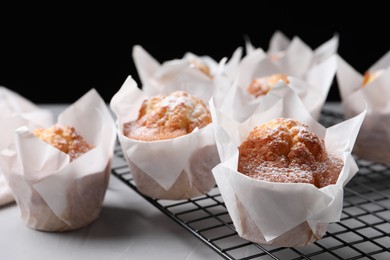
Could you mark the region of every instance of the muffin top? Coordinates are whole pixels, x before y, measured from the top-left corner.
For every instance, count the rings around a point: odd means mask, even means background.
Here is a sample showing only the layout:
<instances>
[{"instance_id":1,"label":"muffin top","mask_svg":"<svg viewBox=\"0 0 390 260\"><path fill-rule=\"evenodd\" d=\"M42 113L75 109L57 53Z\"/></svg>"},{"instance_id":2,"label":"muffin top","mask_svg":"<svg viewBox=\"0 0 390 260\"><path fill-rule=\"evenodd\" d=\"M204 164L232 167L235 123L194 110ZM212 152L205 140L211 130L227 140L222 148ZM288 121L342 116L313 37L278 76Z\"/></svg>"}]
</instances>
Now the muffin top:
<instances>
[{"instance_id":1,"label":"muffin top","mask_svg":"<svg viewBox=\"0 0 390 260\"><path fill-rule=\"evenodd\" d=\"M69 154L71 161L77 158L83 154L94 148L92 145L88 144L82 136L76 131L74 127L66 126L62 126L58 124L46 129L44 128L38 128L33 131L33 134L39 138L55 147L65 153Z\"/></svg>"},{"instance_id":2,"label":"muffin top","mask_svg":"<svg viewBox=\"0 0 390 260\"><path fill-rule=\"evenodd\" d=\"M282 74L276 73L278 74L273 74L269 76L254 79L247 88L248 92L256 97L258 97L266 94L281 80L283 80L287 85L289 82L288 77L286 74Z\"/></svg>"},{"instance_id":3,"label":"muffin top","mask_svg":"<svg viewBox=\"0 0 390 260\"><path fill-rule=\"evenodd\" d=\"M176 91L168 95L158 95L145 100L142 103L137 120L130 122L124 123L124 135L130 138L145 141L151 141L169 139L181 136L190 133L196 128L201 128L211 123L211 116L204 102L200 99L184 91Z\"/></svg>"},{"instance_id":4,"label":"muffin top","mask_svg":"<svg viewBox=\"0 0 390 260\"><path fill-rule=\"evenodd\" d=\"M304 183L312 184L319 188L336 183L340 172L343 166L342 160L334 156L327 153L323 140L318 137L315 133L309 130L308 126L292 119L286 118L277 118L254 128L249 134L247 138L239 147L239 156L238 171L252 178L262 180L273 182Z\"/></svg>"}]
</instances>

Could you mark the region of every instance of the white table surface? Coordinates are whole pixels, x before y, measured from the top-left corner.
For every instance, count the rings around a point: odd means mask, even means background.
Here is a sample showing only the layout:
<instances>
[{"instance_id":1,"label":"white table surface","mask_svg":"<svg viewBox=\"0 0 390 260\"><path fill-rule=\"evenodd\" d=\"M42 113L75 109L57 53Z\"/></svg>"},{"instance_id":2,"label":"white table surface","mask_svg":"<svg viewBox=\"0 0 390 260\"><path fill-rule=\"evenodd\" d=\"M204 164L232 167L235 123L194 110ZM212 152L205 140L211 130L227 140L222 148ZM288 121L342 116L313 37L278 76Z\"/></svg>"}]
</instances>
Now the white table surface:
<instances>
[{"instance_id":1,"label":"white table surface","mask_svg":"<svg viewBox=\"0 0 390 260\"><path fill-rule=\"evenodd\" d=\"M54 233L37 231L24 226L19 217L19 211L15 203L0 208L0 260L17 259L41 260L46 259L81 259L85 260L114 259L181 259L185 260L208 259L224 259L201 241L152 205L116 177L111 175L108 189L104 201L100 217L95 222L84 228L74 231L62 233ZM45 108L48 108L58 115L67 105L41 105ZM339 110L339 105L335 104L326 104L328 108ZM113 166L118 163L114 161Z\"/></svg>"}]
</instances>

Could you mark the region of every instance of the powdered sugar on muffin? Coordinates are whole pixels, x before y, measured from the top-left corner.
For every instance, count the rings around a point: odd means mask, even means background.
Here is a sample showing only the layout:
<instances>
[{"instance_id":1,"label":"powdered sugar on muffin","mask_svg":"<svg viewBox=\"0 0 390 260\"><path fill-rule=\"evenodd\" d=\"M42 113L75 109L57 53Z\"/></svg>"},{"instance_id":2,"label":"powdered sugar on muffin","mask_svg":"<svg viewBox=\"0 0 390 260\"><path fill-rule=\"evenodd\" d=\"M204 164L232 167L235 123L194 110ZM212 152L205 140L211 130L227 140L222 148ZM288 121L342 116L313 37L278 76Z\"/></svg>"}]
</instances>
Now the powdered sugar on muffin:
<instances>
[{"instance_id":1,"label":"powdered sugar on muffin","mask_svg":"<svg viewBox=\"0 0 390 260\"><path fill-rule=\"evenodd\" d=\"M196 128L201 128L211 123L211 116L204 102L200 99L184 91L175 91L168 96L158 95L145 100L144 101L139 111L139 115L136 121L128 122L124 124L124 135L130 138L147 141L170 139L190 133Z\"/></svg>"},{"instance_id":2,"label":"powdered sugar on muffin","mask_svg":"<svg viewBox=\"0 0 390 260\"><path fill-rule=\"evenodd\" d=\"M69 154L72 161L77 158L83 154L94 148L92 145L88 144L84 138L76 131L74 127L57 125L55 125L46 129L42 128L38 128L33 131L34 135L35 135L44 141L52 145L63 152Z\"/></svg>"},{"instance_id":3,"label":"powdered sugar on muffin","mask_svg":"<svg viewBox=\"0 0 390 260\"><path fill-rule=\"evenodd\" d=\"M249 134L247 139L240 145L239 150L240 154L238 167L238 171L248 176L256 179L274 182L305 183L312 184L319 188L321 188L331 184L335 184L343 166L341 159L327 153L323 140L318 137L315 133L309 130L307 125L301 123L295 120L286 118L277 118L253 129Z\"/></svg>"}]
</instances>

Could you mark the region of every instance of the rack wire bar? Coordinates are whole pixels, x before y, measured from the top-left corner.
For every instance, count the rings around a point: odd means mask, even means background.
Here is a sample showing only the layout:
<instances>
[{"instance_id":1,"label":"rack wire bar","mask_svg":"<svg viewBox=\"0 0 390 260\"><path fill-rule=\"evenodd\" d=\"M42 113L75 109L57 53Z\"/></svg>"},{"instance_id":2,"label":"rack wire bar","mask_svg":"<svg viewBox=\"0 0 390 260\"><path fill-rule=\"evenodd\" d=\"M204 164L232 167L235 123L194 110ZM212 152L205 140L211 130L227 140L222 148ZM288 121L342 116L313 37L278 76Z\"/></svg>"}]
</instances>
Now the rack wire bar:
<instances>
[{"instance_id":1,"label":"rack wire bar","mask_svg":"<svg viewBox=\"0 0 390 260\"><path fill-rule=\"evenodd\" d=\"M323 238L310 245L299 247L275 247L253 243L242 238L238 235L230 218L217 185L207 194L190 199L177 201L153 199L140 193L137 188L127 165L112 168L112 173L141 196L181 226L190 232L224 258L245 260L254 259L327 259L390 259L390 166L363 160L355 158L358 165L359 171L344 188L344 196L343 209L340 222L330 223L327 231ZM326 127L339 123L343 120L344 115L324 108L321 114L320 123ZM125 161L119 143L115 150L115 156Z\"/></svg>"}]
</instances>

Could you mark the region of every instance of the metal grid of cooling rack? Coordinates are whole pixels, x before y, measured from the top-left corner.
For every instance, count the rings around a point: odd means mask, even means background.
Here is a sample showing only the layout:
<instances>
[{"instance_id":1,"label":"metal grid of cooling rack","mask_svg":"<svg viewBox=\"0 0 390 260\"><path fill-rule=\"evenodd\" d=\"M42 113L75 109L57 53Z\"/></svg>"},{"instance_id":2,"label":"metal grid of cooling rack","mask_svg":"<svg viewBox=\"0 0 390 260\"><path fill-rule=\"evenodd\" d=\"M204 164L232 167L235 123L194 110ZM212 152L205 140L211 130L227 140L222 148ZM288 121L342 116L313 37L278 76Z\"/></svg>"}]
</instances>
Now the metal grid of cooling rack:
<instances>
[{"instance_id":1,"label":"metal grid of cooling rack","mask_svg":"<svg viewBox=\"0 0 390 260\"><path fill-rule=\"evenodd\" d=\"M239 237L231 220L217 186L206 194L192 199L176 201L170 200L155 200L139 193L128 167L124 166L113 168L112 173L140 195L180 225L197 237L225 259L350 259L390 259L390 167L382 164L356 159L360 170L346 186L344 193L344 205L340 222L330 224L324 237L313 244L302 247L289 248L281 247L274 247L256 244ZM343 120L342 114L325 110L321 114L320 122L327 127L335 124ZM119 144L115 151L116 156L124 158Z\"/></svg>"}]
</instances>

